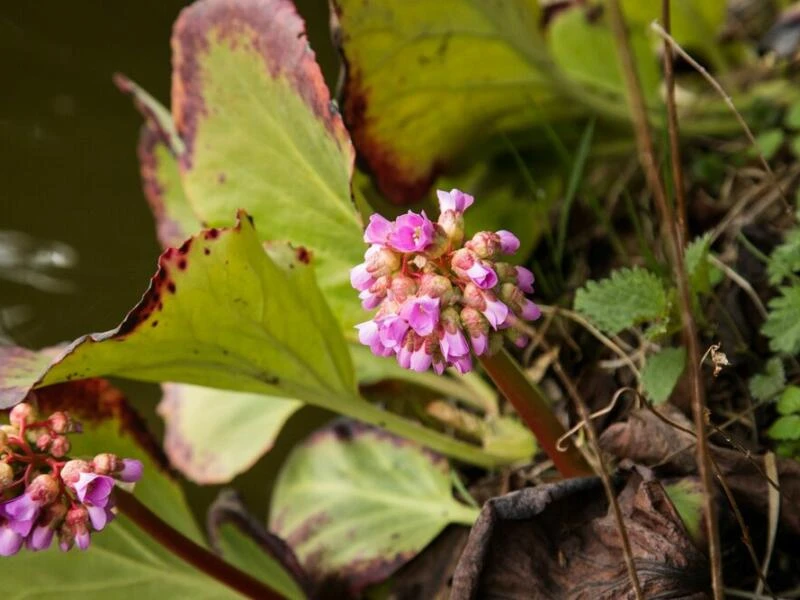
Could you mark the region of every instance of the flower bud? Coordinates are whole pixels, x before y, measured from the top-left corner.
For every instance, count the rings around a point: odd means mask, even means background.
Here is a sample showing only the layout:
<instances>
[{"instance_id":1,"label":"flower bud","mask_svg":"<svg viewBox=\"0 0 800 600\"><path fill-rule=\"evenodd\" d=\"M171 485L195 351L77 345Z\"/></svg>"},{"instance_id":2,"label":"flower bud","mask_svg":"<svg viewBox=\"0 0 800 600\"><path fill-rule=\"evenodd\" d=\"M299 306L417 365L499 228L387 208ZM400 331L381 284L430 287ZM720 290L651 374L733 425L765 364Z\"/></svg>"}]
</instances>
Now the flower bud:
<instances>
[{"instance_id":1,"label":"flower bud","mask_svg":"<svg viewBox=\"0 0 800 600\"><path fill-rule=\"evenodd\" d=\"M92 473L92 466L86 460L71 460L66 463L62 469L60 475L62 480L67 486L71 487L78 482L81 473Z\"/></svg>"},{"instance_id":2,"label":"flower bud","mask_svg":"<svg viewBox=\"0 0 800 600\"><path fill-rule=\"evenodd\" d=\"M438 223L434 225L434 230L433 241L430 247L426 248L426 253L430 258L434 259L438 258L447 252L452 246L451 240L442 227Z\"/></svg>"},{"instance_id":3,"label":"flower bud","mask_svg":"<svg viewBox=\"0 0 800 600\"><path fill-rule=\"evenodd\" d=\"M26 425L33 423L36 418L35 410L33 408L30 404L24 402L19 404L18 404L12 408L9 414L9 421L11 425L21 429L23 424Z\"/></svg>"},{"instance_id":4,"label":"flower bud","mask_svg":"<svg viewBox=\"0 0 800 600\"><path fill-rule=\"evenodd\" d=\"M417 294L417 283L411 278L404 275L394 275L391 280L391 291L396 301L402 303L410 296Z\"/></svg>"},{"instance_id":5,"label":"flower bud","mask_svg":"<svg viewBox=\"0 0 800 600\"><path fill-rule=\"evenodd\" d=\"M463 277L466 277L466 272L475 264L475 257L472 251L466 248L461 248L453 253L451 260L451 267L457 274Z\"/></svg>"},{"instance_id":6,"label":"flower bud","mask_svg":"<svg viewBox=\"0 0 800 600\"><path fill-rule=\"evenodd\" d=\"M50 547L55 531L63 521L67 513L67 509L65 505L61 503L54 503L45 508L42 515L30 533L26 541L27 549L34 551L39 551L44 550Z\"/></svg>"},{"instance_id":7,"label":"flower bud","mask_svg":"<svg viewBox=\"0 0 800 600\"><path fill-rule=\"evenodd\" d=\"M376 252L368 253L366 260L366 270L374 277L381 277L389 275L393 273L399 269L401 265L401 260L399 255L386 247L378 249Z\"/></svg>"},{"instance_id":8,"label":"flower bud","mask_svg":"<svg viewBox=\"0 0 800 600\"><path fill-rule=\"evenodd\" d=\"M517 269L512 264L501 262L494 263L494 268L499 278L500 282L506 283L504 282L516 283L517 279Z\"/></svg>"},{"instance_id":9,"label":"flower bud","mask_svg":"<svg viewBox=\"0 0 800 600\"><path fill-rule=\"evenodd\" d=\"M41 506L47 505L53 502L58 496L60 490L58 482L52 475L42 474L34 478L26 490L26 493L32 501Z\"/></svg>"},{"instance_id":10,"label":"flower bud","mask_svg":"<svg viewBox=\"0 0 800 600\"><path fill-rule=\"evenodd\" d=\"M60 541L59 544L62 550L68 550L72 547L73 543L81 550L86 550L90 544L89 519L88 510L84 507L79 505L72 508L67 512L66 518L59 532Z\"/></svg>"},{"instance_id":11,"label":"flower bud","mask_svg":"<svg viewBox=\"0 0 800 600\"><path fill-rule=\"evenodd\" d=\"M49 417L48 421L50 428L54 433L61 434L67 433L70 429L70 420L67 413L60 411L56 411Z\"/></svg>"},{"instance_id":12,"label":"flower bud","mask_svg":"<svg viewBox=\"0 0 800 600\"><path fill-rule=\"evenodd\" d=\"M474 283L470 282L464 287L463 294L463 303L468 307L474 308L479 311L483 311L486 307L486 301L482 292Z\"/></svg>"},{"instance_id":13,"label":"flower bud","mask_svg":"<svg viewBox=\"0 0 800 600\"><path fill-rule=\"evenodd\" d=\"M49 447L53 439L49 432L44 431L37 436L35 444L38 449L44 451Z\"/></svg>"},{"instance_id":14,"label":"flower bud","mask_svg":"<svg viewBox=\"0 0 800 600\"><path fill-rule=\"evenodd\" d=\"M475 234L472 239L465 244L465 247L473 251L479 257L485 259L492 258L500 248L500 237L495 233L486 231L482 231Z\"/></svg>"},{"instance_id":15,"label":"flower bud","mask_svg":"<svg viewBox=\"0 0 800 600\"><path fill-rule=\"evenodd\" d=\"M0 461L0 493L2 493L9 485L13 483L14 479L14 471L13 467L4 461Z\"/></svg>"},{"instance_id":16,"label":"flower bud","mask_svg":"<svg viewBox=\"0 0 800 600\"><path fill-rule=\"evenodd\" d=\"M68 454L71 448L71 444L65 435L57 435L51 443L49 453L56 458L62 458Z\"/></svg>"},{"instance_id":17,"label":"flower bud","mask_svg":"<svg viewBox=\"0 0 800 600\"><path fill-rule=\"evenodd\" d=\"M441 298L453 289L452 284L449 279L441 275L429 274L424 274L420 281L419 292L420 295L426 295L435 298Z\"/></svg>"},{"instance_id":18,"label":"flower bud","mask_svg":"<svg viewBox=\"0 0 800 600\"><path fill-rule=\"evenodd\" d=\"M0 451L2 451L8 444L8 435L5 429L1 428L0 429Z\"/></svg>"},{"instance_id":19,"label":"flower bud","mask_svg":"<svg viewBox=\"0 0 800 600\"><path fill-rule=\"evenodd\" d=\"M503 330L503 334L504 334L506 338L519 348L524 348L528 343L530 341L527 335L515 328L512 327L507 329Z\"/></svg>"},{"instance_id":20,"label":"flower bud","mask_svg":"<svg viewBox=\"0 0 800 600\"><path fill-rule=\"evenodd\" d=\"M451 210L447 210L441 213L437 223L446 237L448 238L451 247L459 247L463 243L464 235L464 219L462 213Z\"/></svg>"},{"instance_id":21,"label":"flower bud","mask_svg":"<svg viewBox=\"0 0 800 600\"><path fill-rule=\"evenodd\" d=\"M500 289L499 298L509 306L513 310L521 306L522 301L524 300L524 296L521 290L512 283L504 283Z\"/></svg>"},{"instance_id":22,"label":"flower bud","mask_svg":"<svg viewBox=\"0 0 800 600\"><path fill-rule=\"evenodd\" d=\"M104 475L110 475L121 467L121 463L118 458L118 457L113 454L107 453L96 455L92 461L93 472Z\"/></svg>"}]
</instances>

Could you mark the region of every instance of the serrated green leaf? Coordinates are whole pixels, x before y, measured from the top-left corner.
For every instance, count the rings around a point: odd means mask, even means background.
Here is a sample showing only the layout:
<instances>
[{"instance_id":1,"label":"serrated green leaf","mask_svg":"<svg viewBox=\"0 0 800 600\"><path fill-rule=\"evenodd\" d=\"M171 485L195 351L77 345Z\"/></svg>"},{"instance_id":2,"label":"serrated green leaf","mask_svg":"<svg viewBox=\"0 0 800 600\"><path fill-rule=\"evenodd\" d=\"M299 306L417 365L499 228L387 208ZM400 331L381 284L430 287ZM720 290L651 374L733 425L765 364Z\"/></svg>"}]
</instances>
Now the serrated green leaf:
<instances>
[{"instance_id":1,"label":"serrated green leaf","mask_svg":"<svg viewBox=\"0 0 800 600\"><path fill-rule=\"evenodd\" d=\"M800 440L800 415L796 414L792 414L779 417L766 432L772 439L779 440Z\"/></svg>"},{"instance_id":2,"label":"serrated green leaf","mask_svg":"<svg viewBox=\"0 0 800 600\"><path fill-rule=\"evenodd\" d=\"M164 448L172 465L192 481L201 484L214 484L225 483L252 466L256 460L270 449L285 423L303 405L300 401L272 396L223 390L184 384L167 383L162 385L164 397L156 410L165 421Z\"/></svg>"},{"instance_id":3,"label":"serrated green leaf","mask_svg":"<svg viewBox=\"0 0 800 600\"><path fill-rule=\"evenodd\" d=\"M790 386L786 387L780 397L777 404L777 409L780 414L785 415L800 413L800 387L791 384Z\"/></svg>"},{"instance_id":4,"label":"serrated green leaf","mask_svg":"<svg viewBox=\"0 0 800 600\"><path fill-rule=\"evenodd\" d=\"M590 281L576 293L575 308L586 316L601 329L613 335L623 330L648 321L656 321L666 318L668 314L667 294L661 281L656 275L642 268L636 267L630 269L626 268L613 272L610 277L600 281Z\"/></svg>"},{"instance_id":5,"label":"serrated green leaf","mask_svg":"<svg viewBox=\"0 0 800 600\"><path fill-rule=\"evenodd\" d=\"M2 558L4 595L9 600L64 598L81 598L85 600L137 600L149 596L167 598L201 598L211 600L232 600L241 597L227 587L180 559L146 534L123 515L119 515L105 530L93 534L89 551L63 553L55 548L39 553L24 551L13 557ZM119 392L102 380L87 380L48 388L38 393L40 405L49 409L66 409L83 423L83 433L70 435L73 457L90 457L103 451L144 461L144 474L134 491L136 497L160 517L194 541L202 544L202 536L192 516L180 487L167 473L166 468L155 459L150 448L142 445L141 422L127 405ZM265 556L260 572L250 572L257 577L264 577L271 587L292 598L298 598L296 587L275 561Z\"/></svg>"},{"instance_id":6,"label":"serrated green leaf","mask_svg":"<svg viewBox=\"0 0 800 600\"><path fill-rule=\"evenodd\" d=\"M698 237L686 246L684 257L686 271L689 278L691 288L697 293L707 293L711 290L710 273L710 266L708 262L708 257L710 249L711 234L707 233Z\"/></svg>"},{"instance_id":7,"label":"serrated green leaf","mask_svg":"<svg viewBox=\"0 0 800 600\"><path fill-rule=\"evenodd\" d=\"M307 570L319 581L331 575L344 580L353 591L357 592L367 585L384 579L419 552L450 522L471 524L477 516L477 509L462 505L453 498L448 464L445 460L421 449L416 445L371 428L339 422L316 433L290 455L277 480L271 506L270 529L287 540Z\"/></svg>"},{"instance_id":8,"label":"serrated green leaf","mask_svg":"<svg viewBox=\"0 0 800 600\"><path fill-rule=\"evenodd\" d=\"M774 357L767 361L764 372L756 375L751 378L749 384L749 390L753 397L759 400L768 400L777 394L784 388L785 382L785 374L783 364L780 358Z\"/></svg>"},{"instance_id":9,"label":"serrated green leaf","mask_svg":"<svg viewBox=\"0 0 800 600\"><path fill-rule=\"evenodd\" d=\"M768 307L768 316L761 329L762 333L770 339L770 348L776 352L782 352L793 355L800 353L800 285L779 288L780 295L769 302Z\"/></svg>"},{"instance_id":10,"label":"serrated green leaf","mask_svg":"<svg viewBox=\"0 0 800 600\"><path fill-rule=\"evenodd\" d=\"M767 266L770 284L779 285L784 279L796 274L800 273L800 228L796 228L787 232L784 242L772 251Z\"/></svg>"},{"instance_id":11,"label":"serrated green leaf","mask_svg":"<svg viewBox=\"0 0 800 600\"><path fill-rule=\"evenodd\" d=\"M641 373L641 382L646 393L654 403L659 404L667 400L672 392L685 367L686 359L686 350L682 348L665 348L648 358L645 366Z\"/></svg>"},{"instance_id":12,"label":"serrated green leaf","mask_svg":"<svg viewBox=\"0 0 800 600\"><path fill-rule=\"evenodd\" d=\"M81 337L42 373L43 359L11 350L1 350L6 357L0 370L0 406L10 406L25 397L31 386L44 386L62 381L110 374L148 381L172 381L304 400L308 402L325 404L355 397L356 384L348 349L337 324L320 293L306 255L280 245L272 246L270 255L266 254L249 219L243 215L235 228L207 230L189 240L179 249L168 249L160 258L158 271L143 298L115 331Z\"/></svg>"}]
</instances>

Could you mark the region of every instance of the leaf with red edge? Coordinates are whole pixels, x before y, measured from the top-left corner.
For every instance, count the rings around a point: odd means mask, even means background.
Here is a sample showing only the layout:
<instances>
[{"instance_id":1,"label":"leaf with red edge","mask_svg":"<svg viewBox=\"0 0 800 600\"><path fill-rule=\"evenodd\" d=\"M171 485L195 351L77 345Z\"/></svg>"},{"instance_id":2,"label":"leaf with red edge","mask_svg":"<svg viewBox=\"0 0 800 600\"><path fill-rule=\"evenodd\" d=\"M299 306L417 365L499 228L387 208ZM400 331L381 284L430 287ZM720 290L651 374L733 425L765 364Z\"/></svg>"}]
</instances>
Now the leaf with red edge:
<instances>
[{"instance_id":1,"label":"leaf with red edge","mask_svg":"<svg viewBox=\"0 0 800 600\"><path fill-rule=\"evenodd\" d=\"M354 399L356 386L351 359L340 330L317 287L307 251L276 244L266 254L249 219L241 212L238 224L230 229L209 229L187 240L179 249L170 248L160 257L158 270L143 298L116 330L82 337L65 348L49 367L43 368L51 360L22 351L7 351L1 372L8 380L0 380L0 407L8 407L23 399L29 389L65 381L104 375L115 375L148 381L175 381L248 392L286 397L330 405Z\"/></svg>"}]
</instances>

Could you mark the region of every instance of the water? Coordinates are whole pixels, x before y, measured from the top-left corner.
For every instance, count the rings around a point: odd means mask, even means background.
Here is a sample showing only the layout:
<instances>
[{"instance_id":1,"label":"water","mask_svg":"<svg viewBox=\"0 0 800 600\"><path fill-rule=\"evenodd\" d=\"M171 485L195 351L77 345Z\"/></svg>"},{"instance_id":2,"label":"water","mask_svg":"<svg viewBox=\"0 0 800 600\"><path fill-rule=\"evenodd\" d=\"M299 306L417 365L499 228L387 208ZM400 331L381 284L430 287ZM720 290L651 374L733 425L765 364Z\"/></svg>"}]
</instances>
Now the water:
<instances>
[{"instance_id":1,"label":"water","mask_svg":"<svg viewBox=\"0 0 800 600\"><path fill-rule=\"evenodd\" d=\"M110 79L115 72L124 72L168 106L170 81L170 29L184 2L167 0L50 2L3 3L0 13L0 141L0 174L0 338L35 348L73 339L85 333L112 329L138 300L154 271L159 251L152 220L141 190L135 150L141 119L129 99L115 89ZM253 508L263 510L274 473L291 445L326 417L319 411L302 411L290 424L271 456L241 483ZM338 62L329 41L326 0L305 0L296 2L308 25L309 35L329 83L336 81ZM152 410L158 398L158 387L140 384L122 384L132 399L156 429L160 425ZM193 490L192 495L198 510L213 492Z\"/></svg>"}]
</instances>

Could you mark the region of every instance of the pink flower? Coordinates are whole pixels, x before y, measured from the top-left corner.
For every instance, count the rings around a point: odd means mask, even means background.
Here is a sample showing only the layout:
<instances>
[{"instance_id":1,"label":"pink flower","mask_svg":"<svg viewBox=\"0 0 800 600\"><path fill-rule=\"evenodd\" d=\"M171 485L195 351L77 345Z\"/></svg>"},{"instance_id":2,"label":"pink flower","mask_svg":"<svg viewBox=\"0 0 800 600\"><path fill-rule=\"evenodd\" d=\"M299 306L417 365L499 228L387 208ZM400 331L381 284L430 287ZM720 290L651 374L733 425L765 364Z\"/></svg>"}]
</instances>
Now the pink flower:
<instances>
[{"instance_id":1,"label":"pink flower","mask_svg":"<svg viewBox=\"0 0 800 600\"><path fill-rule=\"evenodd\" d=\"M0 555L5 557L15 555L20 549L24 542L24 537L13 529L8 522L0 518Z\"/></svg>"},{"instance_id":2,"label":"pink flower","mask_svg":"<svg viewBox=\"0 0 800 600\"><path fill-rule=\"evenodd\" d=\"M373 319L357 325L359 340L361 344L369 346L373 354L380 356L388 356L392 354L392 349L385 347L380 338L378 325Z\"/></svg>"},{"instance_id":3,"label":"pink flower","mask_svg":"<svg viewBox=\"0 0 800 600\"><path fill-rule=\"evenodd\" d=\"M26 541L27 548L32 551L40 551L49 548L52 543L55 531L51 526L42 524L34 527Z\"/></svg>"},{"instance_id":4,"label":"pink flower","mask_svg":"<svg viewBox=\"0 0 800 600\"><path fill-rule=\"evenodd\" d=\"M447 361L462 357L469 354L469 347L465 337L460 329L456 329L452 332L449 332L445 329L440 341L440 346L442 353Z\"/></svg>"},{"instance_id":5,"label":"pink flower","mask_svg":"<svg viewBox=\"0 0 800 600\"><path fill-rule=\"evenodd\" d=\"M105 507L109 500L109 497L114 487L114 481L111 477L94 473L80 473L78 481L72 486L80 502L100 507Z\"/></svg>"},{"instance_id":6,"label":"pink flower","mask_svg":"<svg viewBox=\"0 0 800 600\"><path fill-rule=\"evenodd\" d=\"M519 249L520 243L519 239L512 233L506 230L501 230L496 232L500 239L500 243L501 251L505 254L514 254Z\"/></svg>"},{"instance_id":7,"label":"pink flower","mask_svg":"<svg viewBox=\"0 0 800 600\"><path fill-rule=\"evenodd\" d=\"M451 363L459 372L459 373L464 374L472 370L472 360L470 355L466 353L466 355L452 360Z\"/></svg>"},{"instance_id":8,"label":"pink flower","mask_svg":"<svg viewBox=\"0 0 800 600\"><path fill-rule=\"evenodd\" d=\"M419 214L410 211L406 214L400 216L396 219L394 229L388 237L388 243L391 247L400 252L418 252L423 250L433 242L434 234L434 228L433 224L427 217L424 212Z\"/></svg>"},{"instance_id":9,"label":"pink flower","mask_svg":"<svg viewBox=\"0 0 800 600\"><path fill-rule=\"evenodd\" d=\"M350 269L350 281L353 288L359 291L368 290L375 282L375 280L371 273L368 272L366 263L362 263Z\"/></svg>"},{"instance_id":10,"label":"pink flower","mask_svg":"<svg viewBox=\"0 0 800 600\"><path fill-rule=\"evenodd\" d=\"M371 244L386 244L393 228L393 223L376 213L370 216L369 223L364 234L364 242Z\"/></svg>"},{"instance_id":11,"label":"pink flower","mask_svg":"<svg viewBox=\"0 0 800 600\"><path fill-rule=\"evenodd\" d=\"M497 285L498 279L497 275L494 270L486 266L482 261L476 260L471 267L466 270L466 273L471 280L481 289L490 289Z\"/></svg>"},{"instance_id":12,"label":"pink flower","mask_svg":"<svg viewBox=\"0 0 800 600\"><path fill-rule=\"evenodd\" d=\"M402 345L409 327L408 321L395 314L391 314L377 319L380 340L383 346L388 349L396 350Z\"/></svg>"},{"instance_id":13,"label":"pink flower","mask_svg":"<svg viewBox=\"0 0 800 600\"><path fill-rule=\"evenodd\" d=\"M419 372L423 372L428 370L432 363L432 354L427 353L424 342L420 347L411 353L409 366L413 370Z\"/></svg>"},{"instance_id":14,"label":"pink flower","mask_svg":"<svg viewBox=\"0 0 800 600\"><path fill-rule=\"evenodd\" d=\"M474 351L477 356L481 356L487 351L488 347L488 335L483 333L470 337L470 341L472 345Z\"/></svg>"},{"instance_id":15,"label":"pink flower","mask_svg":"<svg viewBox=\"0 0 800 600\"><path fill-rule=\"evenodd\" d=\"M431 334L434 330L439 321L439 298L432 298L428 296L412 297L404 303L400 311L400 316L407 321L408 325L420 336L426 336Z\"/></svg>"},{"instance_id":16,"label":"pink flower","mask_svg":"<svg viewBox=\"0 0 800 600\"><path fill-rule=\"evenodd\" d=\"M517 281L517 285L524 293L533 293L533 289L534 277L532 271L520 266L516 266Z\"/></svg>"},{"instance_id":17,"label":"pink flower","mask_svg":"<svg viewBox=\"0 0 800 600\"><path fill-rule=\"evenodd\" d=\"M462 213L473 204L474 200L472 196L456 189L452 189L449 193L441 190L437 191L437 196L439 200L440 212L443 213L449 210Z\"/></svg>"},{"instance_id":18,"label":"pink flower","mask_svg":"<svg viewBox=\"0 0 800 600\"><path fill-rule=\"evenodd\" d=\"M121 481L131 483L139 481L143 474L143 465L141 461L134 459L124 458L122 461L122 467L119 472L115 473L115 477Z\"/></svg>"},{"instance_id":19,"label":"pink flower","mask_svg":"<svg viewBox=\"0 0 800 600\"><path fill-rule=\"evenodd\" d=\"M526 320L531 321L538 319L541 315L541 311L537 305L527 298L523 300L520 314L522 318Z\"/></svg>"},{"instance_id":20,"label":"pink flower","mask_svg":"<svg viewBox=\"0 0 800 600\"><path fill-rule=\"evenodd\" d=\"M488 321L492 328L496 330L506 321L509 311L508 307L502 302L498 300L486 298L486 307L481 311Z\"/></svg>"}]
</instances>

